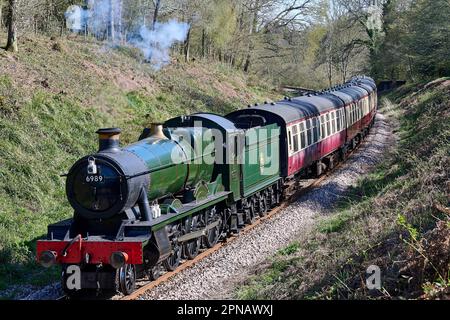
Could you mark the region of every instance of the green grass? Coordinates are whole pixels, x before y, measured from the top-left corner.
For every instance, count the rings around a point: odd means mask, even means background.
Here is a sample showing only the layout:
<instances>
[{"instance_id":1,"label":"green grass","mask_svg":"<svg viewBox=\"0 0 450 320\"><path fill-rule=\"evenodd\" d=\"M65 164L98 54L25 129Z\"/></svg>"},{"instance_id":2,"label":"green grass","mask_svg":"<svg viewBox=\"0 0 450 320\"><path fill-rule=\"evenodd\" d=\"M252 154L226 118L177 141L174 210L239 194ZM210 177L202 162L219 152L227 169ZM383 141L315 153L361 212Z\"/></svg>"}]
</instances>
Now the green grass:
<instances>
[{"instance_id":1,"label":"green grass","mask_svg":"<svg viewBox=\"0 0 450 320\"><path fill-rule=\"evenodd\" d=\"M280 250L279 249L279 254L283 256L287 256L291 255L295 253L299 250L300 246L301 245L297 242L294 242L292 243L286 247Z\"/></svg>"},{"instance_id":2,"label":"green grass","mask_svg":"<svg viewBox=\"0 0 450 320\"><path fill-rule=\"evenodd\" d=\"M0 168L0 205L1 209L0 220L0 288L12 282L31 281L28 272L22 272L29 267L33 267L35 240L43 235L48 224L69 216L71 211L65 200L64 181L59 175L65 173L70 166L80 155L95 150L96 144L95 130L104 122L106 116L93 109L84 109L68 99L38 91L31 101L22 105L18 112L14 112L14 117L0 117L0 157L2 164Z\"/></svg>"},{"instance_id":3,"label":"green grass","mask_svg":"<svg viewBox=\"0 0 450 320\"><path fill-rule=\"evenodd\" d=\"M282 259L274 259L270 265L261 275L257 277L251 278L246 286L242 286L236 293L236 298L244 300L255 300L264 299L264 296L260 294L263 291L270 290L271 286L278 282L283 281L284 272L290 267L292 267L300 259L296 258L284 258Z\"/></svg>"},{"instance_id":4,"label":"green grass","mask_svg":"<svg viewBox=\"0 0 450 320\"><path fill-rule=\"evenodd\" d=\"M35 241L45 235L47 225L71 216L72 211L65 198L65 179L60 177L79 158L97 149L96 129L103 127L118 126L124 130L120 141L125 144L135 141L143 129L152 122L161 122L178 115L202 111L222 114L243 106L247 103L279 97L269 87L259 84L249 85L245 74L220 64L200 61L189 65L180 63L169 66L157 73L144 63L136 50L126 47L107 48L101 43L93 41L84 42L81 38L51 40L43 36L33 37L23 36L19 53L15 56L0 50L0 172L0 291L14 284L44 285L59 278L57 268L47 271L36 265L35 260Z\"/></svg>"},{"instance_id":5,"label":"green grass","mask_svg":"<svg viewBox=\"0 0 450 320\"><path fill-rule=\"evenodd\" d=\"M348 222L352 219L352 214L348 211L344 211L337 214L330 218L323 220L319 223L318 228L319 232L325 233L329 233L338 232L343 229Z\"/></svg>"}]
</instances>

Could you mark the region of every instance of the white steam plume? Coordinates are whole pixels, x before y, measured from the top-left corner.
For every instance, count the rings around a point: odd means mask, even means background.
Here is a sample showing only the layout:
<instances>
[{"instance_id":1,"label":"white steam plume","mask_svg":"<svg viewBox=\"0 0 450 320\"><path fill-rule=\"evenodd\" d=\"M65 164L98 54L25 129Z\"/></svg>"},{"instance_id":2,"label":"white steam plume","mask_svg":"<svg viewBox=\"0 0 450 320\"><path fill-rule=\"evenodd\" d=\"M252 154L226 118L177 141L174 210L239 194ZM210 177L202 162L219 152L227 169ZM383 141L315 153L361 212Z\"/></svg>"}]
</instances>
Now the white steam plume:
<instances>
[{"instance_id":1,"label":"white steam plume","mask_svg":"<svg viewBox=\"0 0 450 320\"><path fill-rule=\"evenodd\" d=\"M113 43L121 39L122 33L119 26L123 26L122 19L122 9L119 5L120 1L100 0L93 1L91 0L87 9L74 5L70 6L66 11L65 15L67 24L67 28L74 32L88 32L101 39L108 39ZM177 42L183 42L186 38L189 28L189 24L177 22L174 18L167 22L161 23L157 22L152 30L144 25L137 28L134 33L128 32L127 39L122 39L131 45L141 50L146 60L151 63L154 68L158 70L162 67L170 62L170 49L173 44Z\"/></svg>"},{"instance_id":2,"label":"white steam plume","mask_svg":"<svg viewBox=\"0 0 450 320\"><path fill-rule=\"evenodd\" d=\"M131 44L140 49L141 49L146 59L150 61L156 69L159 69L170 62L170 47L176 42L181 42L185 40L189 27L189 25L185 23L179 23L174 18L165 23L156 23L154 29L150 29L145 26L141 26L138 37L136 37L130 41Z\"/></svg>"}]
</instances>

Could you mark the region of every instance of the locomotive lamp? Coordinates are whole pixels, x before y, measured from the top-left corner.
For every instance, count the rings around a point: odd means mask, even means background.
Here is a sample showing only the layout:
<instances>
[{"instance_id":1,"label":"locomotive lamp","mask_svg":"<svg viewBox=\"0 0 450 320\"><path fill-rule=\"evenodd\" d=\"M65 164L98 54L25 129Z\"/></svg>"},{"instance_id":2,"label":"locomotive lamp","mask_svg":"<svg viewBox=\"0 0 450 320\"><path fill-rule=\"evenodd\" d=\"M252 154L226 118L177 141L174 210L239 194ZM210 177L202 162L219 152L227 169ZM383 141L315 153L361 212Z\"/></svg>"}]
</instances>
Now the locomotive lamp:
<instances>
[{"instance_id":1,"label":"locomotive lamp","mask_svg":"<svg viewBox=\"0 0 450 320\"><path fill-rule=\"evenodd\" d=\"M125 265L128 260L128 256L126 253L122 252L113 252L111 255L110 259L110 263L113 268L118 269Z\"/></svg>"},{"instance_id":2,"label":"locomotive lamp","mask_svg":"<svg viewBox=\"0 0 450 320\"><path fill-rule=\"evenodd\" d=\"M97 167L95 163L95 158L93 157L89 157L88 160L88 165L87 170L88 174L93 175L97 174Z\"/></svg>"},{"instance_id":3,"label":"locomotive lamp","mask_svg":"<svg viewBox=\"0 0 450 320\"><path fill-rule=\"evenodd\" d=\"M57 253L53 251L46 251L42 252L39 258L39 262L43 267L48 268L55 264L56 263Z\"/></svg>"}]
</instances>

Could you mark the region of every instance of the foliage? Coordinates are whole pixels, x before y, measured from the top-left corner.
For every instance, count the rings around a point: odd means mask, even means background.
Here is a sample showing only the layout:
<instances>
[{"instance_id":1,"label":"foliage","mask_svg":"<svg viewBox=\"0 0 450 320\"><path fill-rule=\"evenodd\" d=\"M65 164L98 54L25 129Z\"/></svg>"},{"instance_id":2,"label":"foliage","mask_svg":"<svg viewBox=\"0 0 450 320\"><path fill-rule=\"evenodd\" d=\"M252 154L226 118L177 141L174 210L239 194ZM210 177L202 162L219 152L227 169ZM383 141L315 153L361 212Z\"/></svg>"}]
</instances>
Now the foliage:
<instances>
[{"instance_id":1,"label":"foliage","mask_svg":"<svg viewBox=\"0 0 450 320\"><path fill-rule=\"evenodd\" d=\"M378 78L395 79L430 79L443 76L448 76L450 72L450 62L449 58L450 48L448 41L450 34L450 23L448 18L450 14L450 5L448 1L444 0L433 1L429 0L391 0L384 5L384 24L385 38L374 58L374 69L376 64Z\"/></svg>"}]
</instances>

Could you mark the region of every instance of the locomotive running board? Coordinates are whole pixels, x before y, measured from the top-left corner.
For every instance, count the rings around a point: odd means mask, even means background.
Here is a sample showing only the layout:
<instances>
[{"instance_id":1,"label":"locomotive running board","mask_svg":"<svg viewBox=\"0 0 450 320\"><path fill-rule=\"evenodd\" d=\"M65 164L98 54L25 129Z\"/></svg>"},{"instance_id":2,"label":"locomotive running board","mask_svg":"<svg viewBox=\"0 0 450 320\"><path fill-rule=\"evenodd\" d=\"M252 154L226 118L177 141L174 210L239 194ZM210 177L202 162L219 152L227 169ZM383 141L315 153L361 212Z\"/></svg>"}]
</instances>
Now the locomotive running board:
<instances>
[{"instance_id":1,"label":"locomotive running board","mask_svg":"<svg viewBox=\"0 0 450 320\"><path fill-rule=\"evenodd\" d=\"M212 195L200 201L193 201L185 204L175 213L171 213L165 214L160 217L156 219L151 219L152 230L154 231L158 230L162 228L166 225L187 216L221 202L226 201L231 193L230 191L225 191Z\"/></svg>"}]
</instances>

